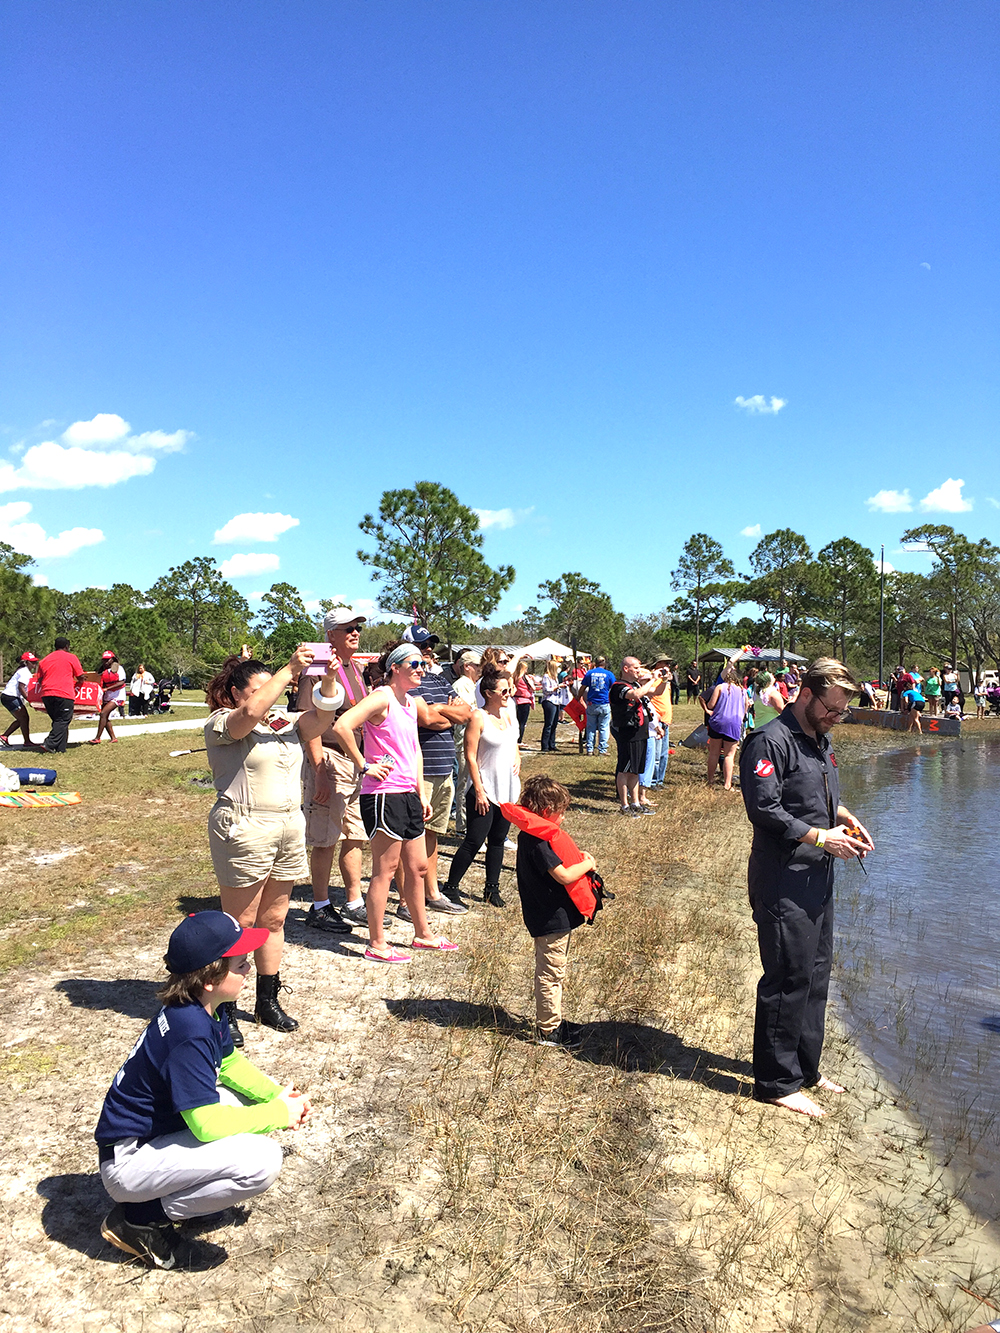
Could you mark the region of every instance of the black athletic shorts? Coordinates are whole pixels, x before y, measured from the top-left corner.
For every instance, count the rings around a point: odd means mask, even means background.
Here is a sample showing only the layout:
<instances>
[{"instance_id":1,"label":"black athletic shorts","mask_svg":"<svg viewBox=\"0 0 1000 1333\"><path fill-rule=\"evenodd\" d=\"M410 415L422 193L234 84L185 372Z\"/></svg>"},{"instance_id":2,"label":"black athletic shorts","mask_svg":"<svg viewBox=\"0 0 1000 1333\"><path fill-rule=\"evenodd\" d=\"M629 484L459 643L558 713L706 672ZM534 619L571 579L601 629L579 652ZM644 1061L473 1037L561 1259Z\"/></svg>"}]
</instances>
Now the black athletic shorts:
<instances>
[{"instance_id":1,"label":"black athletic shorts","mask_svg":"<svg viewBox=\"0 0 1000 1333\"><path fill-rule=\"evenodd\" d=\"M360 812L368 836L371 840L377 832L381 832L398 841L411 841L423 836L425 831L422 810L422 801L416 792L362 794L360 798Z\"/></svg>"},{"instance_id":2,"label":"black athletic shorts","mask_svg":"<svg viewBox=\"0 0 1000 1333\"><path fill-rule=\"evenodd\" d=\"M709 739L718 740L731 743L735 743L734 738L725 735L717 731L709 724L707 724L707 732Z\"/></svg>"},{"instance_id":3,"label":"black athletic shorts","mask_svg":"<svg viewBox=\"0 0 1000 1333\"><path fill-rule=\"evenodd\" d=\"M910 707L912 710L920 712L924 710L925 706L925 701L921 700L922 701L910 701Z\"/></svg>"},{"instance_id":4,"label":"black athletic shorts","mask_svg":"<svg viewBox=\"0 0 1000 1333\"><path fill-rule=\"evenodd\" d=\"M22 706L18 697L10 695L2 694L0 697L0 701L3 705L13 716L17 716Z\"/></svg>"},{"instance_id":5,"label":"black athletic shorts","mask_svg":"<svg viewBox=\"0 0 1000 1333\"><path fill-rule=\"evenodd\" d=\"M644 772L646 763L647 741L647 736L644 731L627 738L623 732L616 737L617 749L617 756L616 773L628 773L640 775Z\"/></svg>"}]
</instances>

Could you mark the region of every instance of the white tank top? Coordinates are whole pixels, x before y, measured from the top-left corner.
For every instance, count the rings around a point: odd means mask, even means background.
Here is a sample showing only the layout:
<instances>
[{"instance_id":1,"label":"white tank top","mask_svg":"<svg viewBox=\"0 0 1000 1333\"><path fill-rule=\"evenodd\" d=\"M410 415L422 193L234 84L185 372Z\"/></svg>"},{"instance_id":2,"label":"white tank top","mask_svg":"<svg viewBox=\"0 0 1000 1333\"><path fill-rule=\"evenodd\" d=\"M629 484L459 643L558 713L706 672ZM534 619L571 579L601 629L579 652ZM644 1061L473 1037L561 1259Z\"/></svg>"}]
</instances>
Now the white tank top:
<instances>
[{"instance_id":1,"label":"white tank top","mask_svg":"<svg viewBox=\"0 0 1000 1333\"><path fill-rule=\"evenodd\" d=\"M490 714L482 711L483 724L476 755L483 787L490 802L497 805L507 802L516 802L520 794L520 779L514 772L514 766L518 755L517 726L510 724L502 728ZM470 777L467 781L467 788L472 785Z\"/></svg>"}]
</instances>

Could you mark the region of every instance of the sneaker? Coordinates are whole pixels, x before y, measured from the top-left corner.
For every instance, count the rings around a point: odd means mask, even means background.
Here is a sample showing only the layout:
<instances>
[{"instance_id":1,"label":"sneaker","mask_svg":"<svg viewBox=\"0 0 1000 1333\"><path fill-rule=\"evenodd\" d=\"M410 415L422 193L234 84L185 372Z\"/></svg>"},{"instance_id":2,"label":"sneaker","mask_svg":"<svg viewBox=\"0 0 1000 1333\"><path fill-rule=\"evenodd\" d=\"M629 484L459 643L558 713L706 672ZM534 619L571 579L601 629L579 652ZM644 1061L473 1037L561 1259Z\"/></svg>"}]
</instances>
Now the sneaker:
<instances>
[{"instance_id":1,"label":"sneaker","mask_svg":"<svg viewBox=\"0 0 1000 1333\"><path fill-rule=\"evenodd\" d=\"M466 914L468 910L466 906L454 901L443 893L436 897L426 897L426 909L444 914L457 915Z\"/></svg>"},{"instance_id":2,"label":"sneaker","mask_svg":"<svg viewBox=\"0 0 1000 1333\"><path fill-rule=\"evenodd\" d=\"M311 907L306 916L306 926L323 932L341 934L353 934L353 926L329 903L321 908Z\"/></svg>"},{"instance_id":3,"label":"sneaker","mask_svg":"<svg viewBox=\"0 0 1000 1333\"><path fill-rule=\"evenodd\" d=\"M545 1046L558 1047L572 1051L579 1050L582 1046L584 1041L582 1028L578 1025L570 1024L563 1020L553 1032L546 1034L536 1028L536 1044Z\"/></svg>"},{"instance_id":4,"label":"sneaker","mask_svg":"<svg viewBox=\"0 0 1000 1333\"><path fill-rule=\"evenodd\" d=\"M126 1221L121 1205L115 1205L100 1225L102 1237L117 1248L142 1260L151 1268L203 1271L220 1265L229 1256L221 1247L204 1242L193 1242L181 1236L172 1222L167 1222L151 1225L139 1225Z\"/></svg>"},{"instance_id":5,"label":"sneaker","mask_svg":"<svg viewBox=\"0 0 1000 1333\"><path fill-rule=\"evenodd\" d=\"M339 909L341 917L352 924L367 929L368 925L367 911L364 899L360 899L356 902L347 904ZM383 918L383 929L388 929L391 924L391 918L386 914Z\"/></svg>"},{"instance_id":6,"label":"sneaker","mask_svg":"<svg viewBox=\"0 0 1000 1333\"><path fill-rule=\"evenodd\" d=\"M654 813L656 807L648 803L642 803L635 807L634 806L635 813L639 815L650 815Z\"/></svg>"},{"instance_id":7,"label":"sneaker","mask_svg":"<svg viewBox=\"0 0 1000 1333\"><path fill-rule=\"evenodd\" d=\"M412 918L408 908L407 907L404 902L400 902L395 914L397 918L407 923L412 924Z\"/></svg>"},{"instance_id":8,"label":"sneaker","mask_svg":"<svg viewBox=\"0 0 1000 1333\"><path fill-rule=\"evenodd\" d=\"M506 850L510 850L517 851L517 843L509 838L505 840L504 847Z\"/></svg>"},{"instance_id":9,"label":"sneaker","mask_svg":"<svg viewBox=\"0 0 1000 1333\"><path fill-rule=\"evenodd\" d=\"M619 815L631 818L638 817L639 813L638 809L631 806L621 806L619 810Z\"/></svg>"}]
</instances>

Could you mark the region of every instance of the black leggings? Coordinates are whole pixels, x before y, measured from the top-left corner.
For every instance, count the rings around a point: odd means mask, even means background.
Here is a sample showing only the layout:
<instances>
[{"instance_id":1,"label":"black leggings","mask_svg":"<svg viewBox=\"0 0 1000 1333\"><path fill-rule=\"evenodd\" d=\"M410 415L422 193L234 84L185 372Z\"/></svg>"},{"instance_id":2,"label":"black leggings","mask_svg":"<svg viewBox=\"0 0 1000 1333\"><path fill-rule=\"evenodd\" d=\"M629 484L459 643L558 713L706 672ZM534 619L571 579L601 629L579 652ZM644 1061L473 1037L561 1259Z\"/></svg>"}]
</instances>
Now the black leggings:
<instances>
[{"instance_id":1,"label":"black leggings","mask_svg":"<svg viewBox=\"0 0 1000 1333\"><path fill-rule=\"evenodd\" d=\"M520 744L523 739L525 728L531 712L531 703L516 703L516 714L519 728L518 743Z\"/></svg>"},{"instance_id":2,"label":"black leggings","mask_svg":"<svg viewBox=\"0 0 1000 1333\"><path fill-rule=\"evenodd\" d=\"M459 884L482 846L486 842L486 885L498 883L503 863L504 846L510 826L509 821L502 816L499 806L491 803L486 814L477 812L475 790L471 784L465 797L466 817L466 831L464 841L454 856L448 878L448 887L455 887Z\"/></svg>"}]
</instances>

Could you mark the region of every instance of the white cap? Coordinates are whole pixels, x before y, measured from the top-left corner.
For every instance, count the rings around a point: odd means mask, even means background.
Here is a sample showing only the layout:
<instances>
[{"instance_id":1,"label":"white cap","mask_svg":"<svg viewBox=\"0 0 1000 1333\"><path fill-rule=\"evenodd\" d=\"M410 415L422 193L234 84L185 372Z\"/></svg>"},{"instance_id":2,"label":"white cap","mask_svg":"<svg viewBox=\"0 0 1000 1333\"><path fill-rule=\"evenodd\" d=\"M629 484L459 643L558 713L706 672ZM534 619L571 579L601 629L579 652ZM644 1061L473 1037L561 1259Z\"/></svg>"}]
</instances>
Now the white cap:
<instances>
[{"instance_id":1,"label":"white cap","mask_svg":"<svg viewBox=\"0 0 1000 1333\"><path fill-rule=\"evenodd\" d=\"M325 632L356 622L366 622L366 616L355 613L350 606L337 606L330 609L324 617L323 626Z\"/></svg>"}]
</instances>

